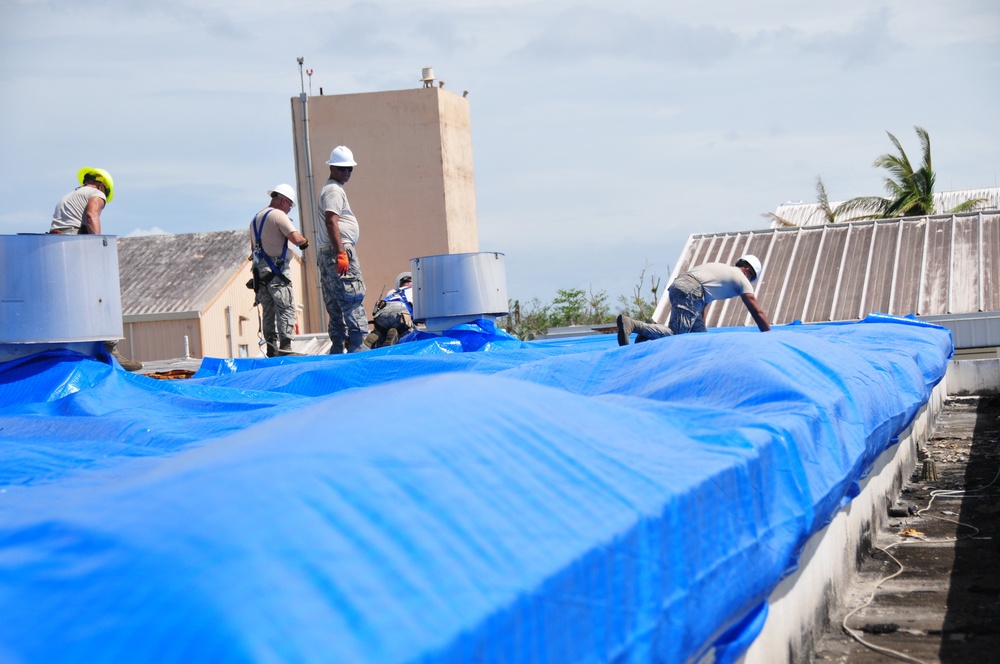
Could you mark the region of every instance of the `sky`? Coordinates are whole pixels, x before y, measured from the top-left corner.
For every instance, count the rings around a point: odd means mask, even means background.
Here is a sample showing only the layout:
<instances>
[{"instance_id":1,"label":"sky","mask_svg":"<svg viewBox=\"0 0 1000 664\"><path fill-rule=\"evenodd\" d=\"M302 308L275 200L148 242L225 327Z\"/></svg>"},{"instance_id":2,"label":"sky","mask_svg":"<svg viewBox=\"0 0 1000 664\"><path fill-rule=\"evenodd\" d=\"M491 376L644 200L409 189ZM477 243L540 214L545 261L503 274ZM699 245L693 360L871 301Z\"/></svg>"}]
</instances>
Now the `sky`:
<instances>
[{"instance_id":1,"label":"sky","mask_svg":"<svg viewBox=\"0 0 1000 664\"><path fill-rule=\"evenodd\" d=\"M431 67L449 91L469 91L480 250L504 252L509 297L550 302L561 288L605 293L612 303L657 276L665 283L691 234L768 228L764 215L787 201L815 202L818 176L833 201L883 193L883 172L871 165L877 156L894 150L886 132L894 133L915 163L921 158L916 125L929 131L938 191L997 187L1000 172L1000 4L993 0L843 0L836 2L708 0L697 3L627 0L614 2L437 0L337 2L263 1L3 0L0 7L0 176L6 187L0 234L46 231L57 199L74 187L80 166L104 167L115 177L116 195L101 217L104 232L120 236L242 229L274 183L295 181L290 102L303 88L297 57L312 71L305 90L328 95L417 88L422 67Z\"/></svg>"}]
</instances>

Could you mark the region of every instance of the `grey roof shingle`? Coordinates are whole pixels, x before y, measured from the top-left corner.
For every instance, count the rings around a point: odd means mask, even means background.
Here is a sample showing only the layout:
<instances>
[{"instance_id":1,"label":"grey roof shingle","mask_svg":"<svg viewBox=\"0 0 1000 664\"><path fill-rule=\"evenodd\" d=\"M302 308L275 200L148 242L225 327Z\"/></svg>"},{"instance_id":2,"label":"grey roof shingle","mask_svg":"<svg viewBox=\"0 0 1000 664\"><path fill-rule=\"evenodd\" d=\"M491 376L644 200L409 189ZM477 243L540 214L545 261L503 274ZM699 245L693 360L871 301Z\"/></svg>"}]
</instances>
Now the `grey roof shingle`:
<instances>
[{"instance_id":1,"label":"grey roof shingle","mask_svg":"<svg viewBox=\"0 0 1000 664\"><path fill-rule=\"evenodd\" d=\"M250 234L247 230L225 231L118 238L119 268L123 315L162 314L203 311L220 291L247 262L250 244Z\"/></svg>"}]
</instances>

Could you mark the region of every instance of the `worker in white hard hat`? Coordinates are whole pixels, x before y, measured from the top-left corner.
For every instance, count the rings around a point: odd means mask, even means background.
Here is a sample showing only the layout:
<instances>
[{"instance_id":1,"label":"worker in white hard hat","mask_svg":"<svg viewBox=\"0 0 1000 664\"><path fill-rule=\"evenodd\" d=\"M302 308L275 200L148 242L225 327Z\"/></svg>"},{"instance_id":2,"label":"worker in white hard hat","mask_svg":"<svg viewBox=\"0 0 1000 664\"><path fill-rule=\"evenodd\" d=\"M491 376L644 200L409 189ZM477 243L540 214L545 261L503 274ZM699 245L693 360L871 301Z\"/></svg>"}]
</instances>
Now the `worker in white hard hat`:
<instances>
[{"instance_id":1,"label":"worker in white hard hat","mask_svg":"<svg viewBox=\"0 0 1000 664\"><path fill-rule=\"evenodd\" d=\"M262 327L267 348L265 353L269 357L290 354L296 316L290 273L293 258L288 251L289 241L303 250L308 247L308 241L296 228L288 215L295 204L295 192L289 184L280 184L266 191L270 198L270 204L255 215L251 223L251 248L254 274L253 285L256 295L256 302L262 306Z\"/></svg>"},{"instance_id":2,"label":"worker in white hard hat","mask_svg":"<svg viewBox=\"0 0 1000 664\"><path fill-rule=\"evenodd\" d=\"M402 272L396 278L397 286L381 299L377 304L373 313L374 330L369 334L365 341L365 345L370 348L394 345L399 339L414 330L412 300L412 272Z\"/></svg>"},{"instance_id":3,"label":"worker in white hard hat","mask_svg":"<svg viewBox=\"0 0 1000 664\"><path fill-rule=\"evenodd\" d=\"M319 195L319 209L325 222L316 228L317 256L325 305L329 316L328 331L331 342L330 354L367 350L364 342L369 330L367 316L364 308L365 286L356 249L360 234L358 221L351 209L344 188L351 177L356 163L351 150L345 146L336 146L326 164L330 166L330 176Z\"/></svg>"},{"instance_id":4,"label":"worker in white hard hat","mask_svg":"<svg viewBox=\"0 0 1000 664\"><path fill-rule=\"evenodd\" d=\"M79 186L61 198L54 211L49 233L56 234L101 234L101 214L106 204L113 199L114 185L111 175L103 168L85 167L78 171L77 177Z\"/></svg>"},{"instance_id":5,"label":"worker in white hard hat","mask_svg":"<svg viewBox=\"0 0 1000 664\"><path fill-rule=\"evenodd\" d=\"M637 342L650 340L672 335L707 331L702 312L709 302L727 299L739 296L762 333L771 329L768 320L755 295L754 285L762 274L762 264L756 256L748 254L741 257L732 265L721 263L706 263L692 269L677 277L668 288L671 309L668 325L661 325L639 321L622 314L617 317L617 332L619 345L628 345L631 333L635 332Z\"/></svg>"},{"instance_id":6,"label":"worker in white hard hat","mask_svg":"<svg viewBox=\"0 0 1000 664\"><path fill-rule=\"evenodd\" d=\"M77 176L78 186L60 199L55 208L48 233L58 235L72 235L87 234L98 235L102 233L101 214L107 203L112 200L114 192L114 182L107 170L94 167L85 167L78 170ZM103 342L105 350L127 371L139 371L144 365L140 362L121 355L118 349L118 340L108 340Z\"/></svg>"}]
</instances>

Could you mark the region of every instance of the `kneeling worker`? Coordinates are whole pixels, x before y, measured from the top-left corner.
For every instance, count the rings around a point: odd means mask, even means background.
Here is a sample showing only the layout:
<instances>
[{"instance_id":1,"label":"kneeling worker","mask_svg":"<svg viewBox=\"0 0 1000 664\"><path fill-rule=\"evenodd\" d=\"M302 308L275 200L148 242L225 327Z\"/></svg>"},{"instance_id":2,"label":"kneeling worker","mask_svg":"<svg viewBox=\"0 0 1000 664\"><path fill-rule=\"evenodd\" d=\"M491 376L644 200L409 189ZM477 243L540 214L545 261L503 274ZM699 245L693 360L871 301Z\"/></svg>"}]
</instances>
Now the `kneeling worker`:
<instances>
[{"instance_id":1,"label":"kneeling worker","mask_svg":"<svg viewBox=\"0 0 1000 664\"><path fill-rule=\"evenodd\" d=\"M303 250L308 247L308 240L296 230L288 214L295 205L294 189L289 184L280 184L267 192L271 198L270 205L259 212L253 219L251 225L251 244L252 258L257 280L255 284L256 297L263 310L263 330L267 346L266 356L272 357L291 353L291 338L294 332L295 310L290 275L291 259L288 255L289 240Z\"/></svg>"},{"instance_id":2,"label":"kneeling worker","mask_svg":"<svg viewBox=\"0 0 1000 664\"><path fill-rule=\"evenodd\" d=\"M376 306L374 314L374 324L375 330L366 337L365 344L368 348L376 348L395 344L399 338L404 336L414 329L412 317L412 273L404 272L396 277L397 287L388 293Z\"/></svg>"},{"instance_id":3,"label":"kneeling worker","mask_svg":"<svg viewBox=\"0 0 1000 664\"><path fill-rule=\"evenodd\" d=\"M702 312L709 302L727 299L739 296L759 328L762 332L770 330L770 325L754 294L753 283L761 276L762 268L760 260L754 255L745 255L736 261L735 266L718 263L707 263L694 268L676 278L668 289L671 309L668 325L663 325L641 322L622 314L617 317L617 332L619 345L628 345L630 334L636 332L638 342L679 334L707 331Z\"/></svg>"}]
</instances>

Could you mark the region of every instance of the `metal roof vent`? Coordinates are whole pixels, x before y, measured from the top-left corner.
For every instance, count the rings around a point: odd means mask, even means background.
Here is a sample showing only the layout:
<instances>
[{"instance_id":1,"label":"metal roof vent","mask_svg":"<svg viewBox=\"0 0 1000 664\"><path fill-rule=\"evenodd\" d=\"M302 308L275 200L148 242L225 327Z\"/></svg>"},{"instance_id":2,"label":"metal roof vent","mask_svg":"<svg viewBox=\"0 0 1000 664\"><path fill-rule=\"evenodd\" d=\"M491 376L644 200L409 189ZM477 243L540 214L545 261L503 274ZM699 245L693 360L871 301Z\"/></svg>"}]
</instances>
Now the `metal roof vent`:
<instances>
[{"instance_id":1,"label":"metal roof vent","mask_svg":"<svg viewBox=\"0 0 1000 664\"><path fill-rule=\"evenodd\" d=\"M122 313L117 246L115 236L93 235L18 234L0 236L0 321L0 361L31 355L49 347L69 348L90 354L98 342L121 339L123 335Z\"/></svg>"},{"instance_id":2,"label":"metal roof vent","mask_svg":"<svg viewBox=\"0 0 1000 664\"><path fill-rule=\"evenodd\" d=\"M430 332L439 332L455 326L482 318L494 320L509 313L504 262L504 254L495 252L436 255L411 259L414 299L414 320L425 324L426 330Z\"/></svg>"}]
</instances>

